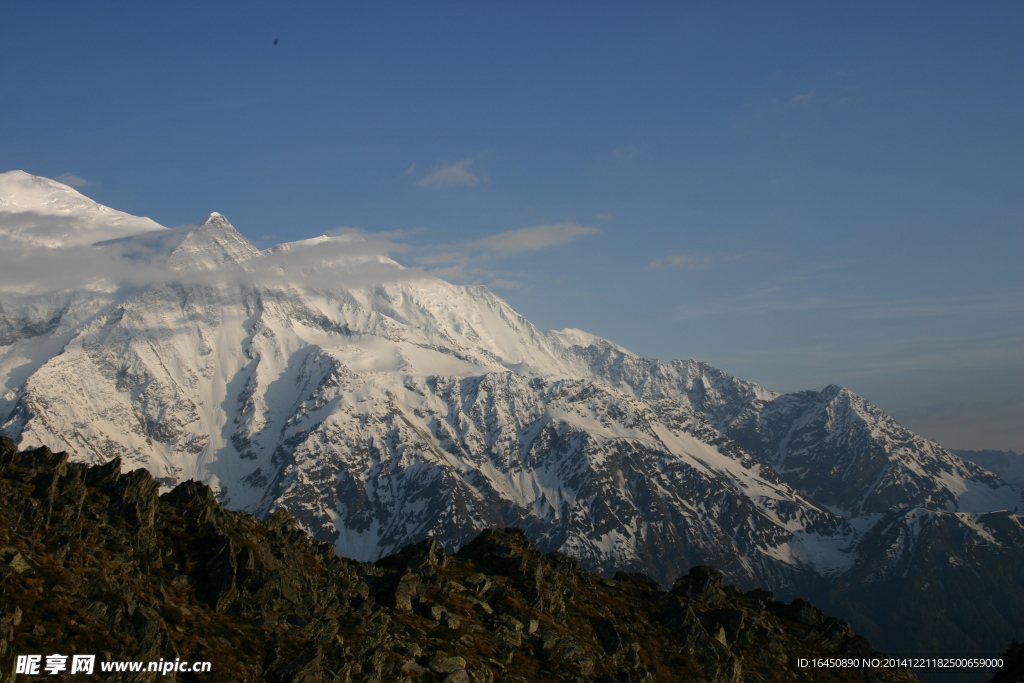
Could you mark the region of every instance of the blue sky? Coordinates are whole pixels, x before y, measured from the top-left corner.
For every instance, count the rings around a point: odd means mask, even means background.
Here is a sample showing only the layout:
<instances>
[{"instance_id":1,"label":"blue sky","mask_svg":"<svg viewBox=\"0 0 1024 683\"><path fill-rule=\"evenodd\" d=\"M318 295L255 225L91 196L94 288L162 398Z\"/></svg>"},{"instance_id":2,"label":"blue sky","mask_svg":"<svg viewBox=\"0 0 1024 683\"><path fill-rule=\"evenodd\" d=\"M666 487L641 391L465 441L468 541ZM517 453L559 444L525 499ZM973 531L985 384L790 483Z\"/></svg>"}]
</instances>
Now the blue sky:
<instances>
[{"instance_id":1,"label":"blue sky","mask_svg":"<svg viewBox=\"0 0 1024 683\"><path fill-rule=\"evenodd\" d=\"M580 327L657 358L693 357L780 391L847 385L927 436L960 448L1024 448L1024 4L1019 2L551 3L105 3L35 2L7 6L0 28L0 170L18 169L68 181L98 202L172 226L193 222L216 209L261 247L349 227L381 234L395 244L392 257L457 282L487 284L542 328Z\"/></svg>"}]
</instances>

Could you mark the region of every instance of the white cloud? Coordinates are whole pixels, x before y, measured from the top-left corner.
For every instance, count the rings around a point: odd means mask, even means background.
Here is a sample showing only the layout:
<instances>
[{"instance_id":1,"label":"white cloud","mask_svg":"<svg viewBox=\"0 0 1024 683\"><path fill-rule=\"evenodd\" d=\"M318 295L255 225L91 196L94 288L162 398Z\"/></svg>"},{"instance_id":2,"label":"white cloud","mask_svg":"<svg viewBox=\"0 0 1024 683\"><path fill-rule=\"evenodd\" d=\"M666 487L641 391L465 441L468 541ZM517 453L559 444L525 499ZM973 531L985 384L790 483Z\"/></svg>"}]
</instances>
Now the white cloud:
<instances>
[{"instance_id":1,"label":"white cloud","mask_svg":"<svg viewBox=\"0 0 1024 683\"><path fill-rule=\"evenodd\" d=\"M671 253L648 263L647 268L655 270L694 270L711 268L733 261L749 259L758 255L753 252L721 253L706 253L696 254L681 252L677 253Z\"/></svg>"},{"instance_id":2,"label":"white cloud","mask_svg":"<svg viewBox=\"0 0 1024 683\"><path fill-rule=\"evenodd\" d=\"M906 299L874 299L856 300L804 295L788 296L789 289L783 286L769 286L752 290L743 294L677 306L674 318L682 320L725 315L757 315L807 311L820 311L830 317L854 320L895 320L904 321L914 318L946 318L979 313L994 313L1004 315L1018 315L1024 311L1024 295L1018 290L991 292L973 296Z\"/></svg>"},{"instance_id":3,"label":"white cloud","mask_svg":"<svg viewBox=\"0 0 1024 683\"><path fill-rule=\"evenodd\" d=\"M3 232L2 228L17 227L10 214L0 224L0 300L7 301L9 297L46 295L63 290L87 289L114 292L120 288L175 283L199 284L233 282L248 283L255 281L287 288L302 283L312 286L332 287L396 281L422 276L422 269L403 268L389 258L388 253L409 250L411 246L391 240L395 233L370 233L360 229L338 229L333 234L277 246L250 262L251 270L226 268L214 271L177 271L165 267L166 257L193 226L188 226L102 242L96 245L38 246ZM51 224L72 223L68 216L47 217Z\"/></svg>"},{"instance_id":4,"label":"white cloud","mask_svg":"<svg viewBox=\"0 0 1024 683\"><path fill-rule=\"evenodd\" d=\"M816 97L816 92L812 90L805 93L797 95L788 101L787 105L792 106L797 106L809 103L812 100Z\"/></svg>"},{"instance_id":5,"label":"white cloud","mask_svg":"<svg viewBox=\"0 0 1024 683\"><path fill-rule=\"evenodd\" d=\"M77 188L95 185L99 185L97 182L88 180L77 174L68 172L56 176L55 180L73 188Z\"/></svg>"},{"instance_id":6,"label":"white cloud","mask_svg":"<svg viewBox=\"0 0 1024 683\"><path fill-rule=\"evenodd\" d=\"M436 277L459 283L485 284L493 288L516 289L524 287L525 283L536 277L537 273L508 271L499 272L481 267L497 259L527 252L534 252L567 244L580 237L600 232L596 227L580 225L572 220L557 224L525 227L490 235L479 239L452 244L423 245L415 248L418 253L412 259L416 266Z\"/></svg>"},{"instance_id":7,"label":"white cloud","mask_svg":"<svg viewBox=\"0 0 1024 683\"><path fill-rule=\"evenodd\" d=\"M557 224L527 227L498 233L467 244L471 249L505 255L509 255L529 251L537 251L547 248L566 244L578 237L599 232L595 227L579 225L571 220Z\"/></svg>"},{"instance_id":8,"label":"white cloud","mask_svg":"<svg viewBox=\"0 0 1024 683\"><path fill-rule=\"evenodd\" d=\"M648 264L648 268L655 269L694 269L704 264L701 258L688 254L672 254L667 256L653 261Z\"/></svg>"},{"instance_id":9,"label":"white cloud","mask_svg":"<svg viewBox=\"0 0 1024 683\"><path fill-rule=\"evenodd\" d=\"M324 233L329 236L340 236L354 234L370 241L383 242L391 243L390 250L406 251L411 247L401 244L396 241L405 239L415 233L423 232L427 228L417 227L406 229L398 229L387 231L370 232L363 228L359 227L340 226Z\"/></svg>"},{"instance_id":10,"label":"white cloud","mask_svg":"<svg viewBox=\"0 0 1024 683\"><path fill-rule=\"evenodd\" d=\"M457 162L439 166L418 181L417 185L423 187L441 187L461 185L475 186L482 182L488 182L490 178L484 173L478 171L474 173L469 167L476 161L470 157Z\"/></svg>"}]
</instances>

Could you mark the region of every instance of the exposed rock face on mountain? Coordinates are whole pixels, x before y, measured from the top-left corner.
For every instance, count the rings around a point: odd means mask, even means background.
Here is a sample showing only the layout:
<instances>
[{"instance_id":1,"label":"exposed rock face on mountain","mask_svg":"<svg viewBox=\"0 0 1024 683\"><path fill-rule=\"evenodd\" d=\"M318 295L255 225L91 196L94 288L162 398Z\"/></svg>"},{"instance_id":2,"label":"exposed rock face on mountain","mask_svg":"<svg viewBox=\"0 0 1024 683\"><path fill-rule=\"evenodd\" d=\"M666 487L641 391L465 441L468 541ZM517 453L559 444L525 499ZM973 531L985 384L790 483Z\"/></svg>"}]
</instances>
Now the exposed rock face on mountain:
<instances>
[{"instance_id":1,"label":"exposed rock face on mountain","mask_svg":"<svg viewBox=\"0 0 1024 683\"><path fill-rule=\"evenodd\" d=\"M832 385L819 392L810 391L782 396L752 407L733 423L723 426L727 433L750 451L763 455L781 475L815 501L840 514L849 516L913 506L937 510L985 511L1004 508L1017 509L1019 501L999 477L906 429L878 408L848 390Z\"/></svg>"},{"instance_id":2,"label":"exposed rock face on mountain","mask_svg":"<svg viewBox=\"0 0 1024 683\"><path fill-rule=\"evenodd\" d=\"M309 538L282 507L262 523L249 515L224 509L205 485L189 481L158 497L158 485L144 469L122 474L118 460L90 468L44 448L18 454L11 440L0 439L0 681L13 682L12 663L17 654L97 654L100 663L171 660L212 662L209 674L170 674L160 680L247 681L439 681L465 683L472 681L695 681L753 683L788 680L897 682L918 680L908 671L887 669L809 669L798 664L799 658L879 656L867 641L805 600L781 602L762 589L743 593L709 567L694 567L668 591L641 574L619 574L611 581L584 571L577 562L559 553L542 554L521 530L486 530L451 557L434 539L421 542L371 564L336 557L332 546ZM103 676L110 681L150 681L156 674L122 672Z\"/></svg>"},{"instance_id":3,"label":"exposed rock face on mountain","mask_svg":"<svg viewBox=\"0 0 1024 683\"><path fill-rule=\"evenodd\" d=\"M1024 538L1019 519L996 513L964 515L929 511L917 508L885 512L875 527L862 541L864 559L817 590L809 590L804 594L831 612L845 615L869 639L883 638L890 652L984 652L991 657L1003 649L1009 640L1022 632L1020 564ZM1002 542L990 544L978 540L987 536L1000 538ZM893 618L913 628L893 629ZM983 680L966 676L959 680Z\"/></svg>"},{"instance_id":4,"label":"exposed rock face on mountain","mask_svg":"<svg viewBox=\"0 0 1024 683\"><path fill-rule=\"evenodd\" d=\"M68 453L71 461L100 464L119 456L125 469L146 468L166 492L188 479L203 480L225 506L264 518L283 505L306 530L348 557L370 562L430 537L452 552L489 527L521 527L542 553L558 551L607 576L618 570L642 572L667 586L694 565L713 565L742 587L769 586L784 596L809 595L840 608L885 643L920 632L925 613L936 638L918 641L912 651L991 649L990 631L975 637L972 624L983 621L1007 640L1024 629L1024 590L1002 589L997 580L1024 563L1019 493L999 478L903 428L871 404L839 387L782 396L698 362L648 360L581 330L541 331L484 287L460 287L402 267L353 236L320 237L259 252L218 213L191 227L171 229L121 221L117 230L95 232L108 214L71 189L45 179L0 181L16 195L0 207L0 241L12 250L35 244L26 258L73 265L0 290L0 430L24 448L43 446ZM63 241L31 241L34 228L17 219L26 206L59 206ZM978 561L987 565L969 589L987 597L970 607L960 591L919 589L933 579L965 582ZM898 621L873 588L881 580L904 589L906 608L919 622ZM942 573L929 563L943 559Z\"/></svg>"}]
</instances>

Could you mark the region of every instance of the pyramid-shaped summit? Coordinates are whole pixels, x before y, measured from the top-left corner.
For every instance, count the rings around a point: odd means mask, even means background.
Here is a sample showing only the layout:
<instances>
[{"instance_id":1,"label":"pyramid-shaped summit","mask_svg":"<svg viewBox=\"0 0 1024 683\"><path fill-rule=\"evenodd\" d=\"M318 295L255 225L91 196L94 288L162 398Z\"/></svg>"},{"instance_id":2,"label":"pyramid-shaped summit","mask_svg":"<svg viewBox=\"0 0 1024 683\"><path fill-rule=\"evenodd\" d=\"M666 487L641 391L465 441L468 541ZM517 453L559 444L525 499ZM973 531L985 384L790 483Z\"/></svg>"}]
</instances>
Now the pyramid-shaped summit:
<instances>
[{"instance_id":1,"label":"pyramid-shaped summit","mask_svg":"<svg viewBox=\"0 0 1024 683\"><path fill-rule=\"evenodd\" d=\"M259 251L251 242L238 232L224 216L214 211L203 223L178 229L186 232L182 241L170 255L167 264L171 269L186 271L220 270L228 268L239 268L251 271L250 260L259 255Z\"/></svg>"}]
</instances>

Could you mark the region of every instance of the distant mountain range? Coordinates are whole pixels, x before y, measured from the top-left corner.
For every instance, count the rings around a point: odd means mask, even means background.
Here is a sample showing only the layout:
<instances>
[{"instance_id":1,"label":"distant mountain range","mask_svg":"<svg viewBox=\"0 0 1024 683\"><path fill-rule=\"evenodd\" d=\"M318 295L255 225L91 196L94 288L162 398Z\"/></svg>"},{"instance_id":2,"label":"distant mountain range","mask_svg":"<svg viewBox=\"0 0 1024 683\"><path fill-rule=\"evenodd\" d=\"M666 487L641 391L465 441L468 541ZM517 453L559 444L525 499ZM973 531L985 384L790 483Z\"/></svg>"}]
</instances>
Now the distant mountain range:
<instances>
[{"instance_id":1,"label":"distant mountain range","mask_svg":"<svg viewBox=\"0 0 1024 683\"><path fill-rule=\"evenodd\" d=\"M996 474L1006 482L1019 488L1024 488L1024 455L1010 451L988 450L951 450L951 452L968 461L975 463Z\"/></svg>"},{"instance_id":2,"label":"distant mountain range","mask_svg":"<svg viewBox=\"0 0 1024 683\"><path fill-rule=\"evenodd\" d=\"M431 536L453 552L487 527L520 526L543 552L560 550L595 572L640 571L667 585L694 565L713 565L742 587L769 586L784 596L808 595L886 649L907 652L1002 651L1011 637L1024 634L1024 526L1022 494L998 472L915 434L862 398L840 387L781 395L693 360L658 362L579 330L541 331L484 287L454 285L401 266L353 236L322 237L259 251L216 212L194 226L170 229L99 206L60 183L16 171L0 175L0 249L33 266L18 277L0 276L0 425L23 448L45 445L80 462L101 463L119 456L128 468L146 468L168 489L191 478L207 482L226 506L265 517L282 505L312 534L348 557L371 561Z\"/></svg>"}]
</instances>

